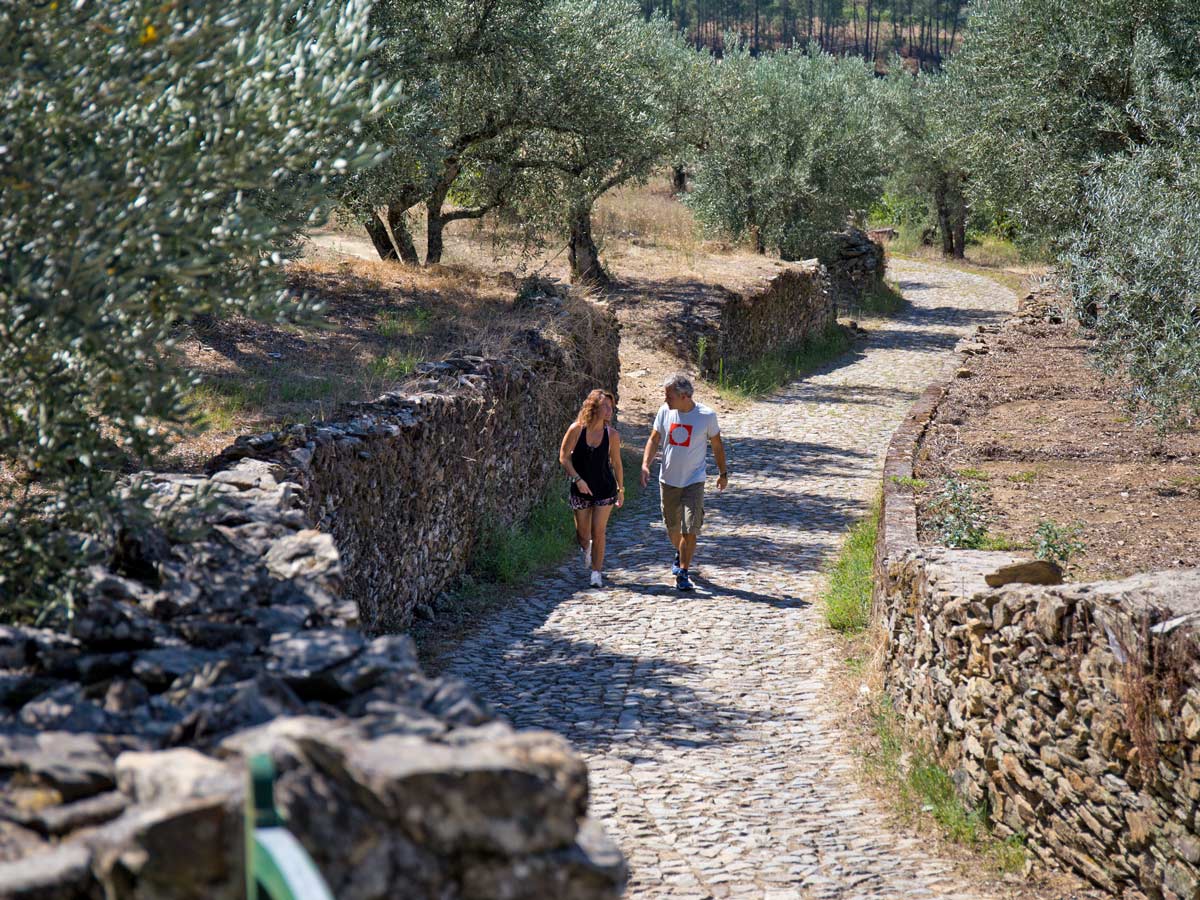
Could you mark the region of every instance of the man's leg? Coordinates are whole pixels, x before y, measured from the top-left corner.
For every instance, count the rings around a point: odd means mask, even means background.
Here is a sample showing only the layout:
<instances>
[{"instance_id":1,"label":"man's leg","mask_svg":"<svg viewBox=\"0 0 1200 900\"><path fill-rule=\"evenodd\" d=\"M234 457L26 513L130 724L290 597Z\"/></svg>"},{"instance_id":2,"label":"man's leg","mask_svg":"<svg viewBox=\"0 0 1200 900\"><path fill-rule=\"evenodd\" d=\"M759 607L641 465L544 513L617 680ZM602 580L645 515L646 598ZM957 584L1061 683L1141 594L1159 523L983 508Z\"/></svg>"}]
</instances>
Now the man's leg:
<instances>
[{"instance_id":1,"label":"man's leg","mask_svg":"<svg viewBox=\"0 0 1200 900\"><path fill-rule=\"evenodd\" d=\"M681 499L682 489L664 484L660 484L662 514L668 537L674 549L679 552L682 542L682 508Z\"/></svg>"},{"instance_id":2,"label":"man's leg","mask_svg":"<svg viewBox=\"0 0 1200 900\"><path fill-rule=\"evenodd\" d=\"M680 535L680 541L677 546L680 558L680 567L683 569L689 569L696 549L698 535L694 533L684 533Z\"/></svg>"},{"instance_id":3,"label":"man's leg","mask_svg":"<svg viewBox=\"0 0 1200 900\"><path fill-rule=\"evenodd\" d=\"M686 487L682 492L680 497L682 528L682 532L679 548L681 569L689 570L695 554L698 536L703 522L703 482Z\"/></svg>"}]
</instances>

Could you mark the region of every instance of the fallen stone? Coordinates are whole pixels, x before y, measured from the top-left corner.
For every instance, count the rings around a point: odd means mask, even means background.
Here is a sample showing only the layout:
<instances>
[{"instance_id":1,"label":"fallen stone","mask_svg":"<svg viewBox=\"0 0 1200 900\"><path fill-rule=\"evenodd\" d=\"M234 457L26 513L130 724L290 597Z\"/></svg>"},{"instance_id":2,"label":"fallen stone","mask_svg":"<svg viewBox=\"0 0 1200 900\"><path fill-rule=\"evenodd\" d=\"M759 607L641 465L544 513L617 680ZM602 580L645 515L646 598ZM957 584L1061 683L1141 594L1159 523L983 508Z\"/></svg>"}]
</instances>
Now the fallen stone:
<instances>
[{"instance_id":1,"label":"fallen stone","mask_svg":"<svg viewBox=\"0 0 1200 900\"><path fill-rule=\"evenodd\" d=\"M1057 585L1063 583L1063 572L1057 564L1044 560L1027 560L1003 566L984 576L988 586L995 587L1016 583L1046 585Z\"/></svg>"},{"instance_id":2,"label":"fallen stone","mask_svg":"<svg viewBox=\"0 0 1200 900\"><path fill-rule=\"evenodd\" d=\"M18 721L28 728L40 731L93 732L113 733L121 730L119 719L114 717L101 706L87 698L82 687L76 684L68 684L57 688L25 704L18 715Z\"/></svg>"},{"instance_id":3,"label":"fallen stone","mask_svg":"<svg viewBox=\"0 0 1200 900\"><path fill-rule=\"evenodd\" d=\"M0 863L13 861L47 849L50 844L36 831L10 820L0 820ZM0 896L8 896L2 893L3 886L0 882ZM0 816L4 810L0 807Z\"/></svg>"},{"instance_id":4,"label":"fallen stone","mask_svg":"<svg viewBox=\"0 0 1200 900\"><path fill-rule=\"evenodd\" d=\"M220 659L219 655L212 651L182 647L172 647L153 650L139 654L133 664L132 669L134 675L152 692L160 692L166 689L178 678Z\"/></svg>"},{"instance_id":5,"label":"fallen stone","mask_svg":"<svg viewBox=\"0 0 1200 900\"><path fill-rule=\"evenodd\" d=\"M573 900L616 900L623 894L628 872L620 850L592 820L583 820L577 839L570 847L538 855L513 858L482 857L465 862L462 884L462 900L494 900L501 897L513 900L547 900L551 898L569 898Z\"/></svg>"},{"instance_id":6,"label":"fallen stone","mask_svg":"<svg viewBox=\"0 0 1200 900\"><path fill-rule=\"evenodd\" d=\"M88 835L86 843L94 852L93 871L109 897L150 898L157 900L235 900L244 896L242 819L239 807L240 797L213 797L183 801L169 805L136 808Z\"/></svg>"}]
</instances>

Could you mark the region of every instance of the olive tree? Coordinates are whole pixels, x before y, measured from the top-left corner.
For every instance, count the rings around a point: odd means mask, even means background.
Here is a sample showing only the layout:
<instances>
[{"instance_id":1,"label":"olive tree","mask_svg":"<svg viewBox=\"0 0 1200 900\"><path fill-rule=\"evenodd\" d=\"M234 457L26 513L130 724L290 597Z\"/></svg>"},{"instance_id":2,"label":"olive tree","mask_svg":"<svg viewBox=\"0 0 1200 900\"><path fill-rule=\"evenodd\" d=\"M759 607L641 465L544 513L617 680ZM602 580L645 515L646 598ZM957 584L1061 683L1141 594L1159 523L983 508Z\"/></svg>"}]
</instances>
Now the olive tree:
<instances>
[{"instance_id":1,"label":"olive tree","mask_svg":"<svg viewBox=\"0 0 1200 900\"><path fill-rule=\"evenodd\" d=\"M1134 62L1134 99L1128 110L1144 141L1126 153L1112 157L1084 183L1083 223L1073 232L1062 260L1063 275L1081 319L1094 329L1098 359L1105 369L1128 375L1135 409L1160 424L1193 423L1200 414L1200 243L1196 236L1196 213L1200 208L1200 79L1181 81L1163 75L1162 49L1146 38L1139 43Z\"/></svg>"},{"instance_id":2,"label":"olive tree","mask_svg":"<svg viewBox=\"0 0 1200 900\"><path fill-rule=\"evenodd\" d=\"M946 76L938 73L911 73L896 56L890 63L888 79L881 89L881 106L884 123L888 130L888 193L895 196L918 198L936 224L945 256L963 259L965 252L968 205L966 195L967 171L957 147L959 140L955 86Z\"/></svg>"},{"instance_id":3,"label":"olive tree","mask_svg":"<svg viewBox=\"0 0 1200 900\"><path fill-rule=\"evenodd\" d=\"M545 74L547 104L543 120L503 157L493 156L479 159L490 168L492 180L519 177L515 208L526 219L540 220L565 234L572 279L600 284L608 279L590 228L594 204L605 192L623 184L645 180L660 165L685 157L697 142L706 87L711 78L711 57L694 51L663 18L643 19L636 3L619 0L559 0L548 10L547 22L551 49Z\"/></svg>"},{"instance_id":4,"label":"olive tree","mask_svg":"<svg viewBox=\"0 0 1200 900\"><path fill-rule=\"evenodd\" d=\"M0 598L8 612L65 593L61 576L79 562L80 535L112 536L139 515L135 495L116 490L120 469L160 448L166 428L185 419L184 380L170 363L176 323L202 313L279 317L303 310L305 303L283 293L279 267L299 230L320 215L329 179L372 156L358 141L359 124L386 104L389 92L377 87L365 34L369 0L201 0L186 3L77 1L0 5L0 365Z\"/></svg>"},{"instance_id":5,"label":"olive tree","mask_svg":"<svg viewBox=\"0 0 1200 900\"><path fill-rule=\"evenodd\" d=\"M1135 83L1135 45L1150 38L1165 50L1158 64L1162 73L1186 80L1194 78L1200 64L1200 5L1191 0L1097 0L1085 10L1065 0L989 0L972 5L964 45L947 66L947 74L960 85L957 113L964 126L961 148L972 176L970 192L974 200L1010 214L1025 237L1059 248L1077 226L1084 207L1085 181L1102 159L1144 143L1147 137L1130 109Z\"/></svg>"},{"instance_id":6,"label":"olive tree","mask_svg":"<svg viewBox=\"0 0 1200 900\"><path fill-rule=\"evenodd\" d=\"M381 43L377 58L386 82L403 88L413 102L397 106L375 124L371 134L392 152L384 164L354 174L340 199L364 224L381 258L417 263L419 258L407 224L407 211L419 204L426 208L426 264L439 263L444 249L443 229L452 221L478 218L503 205L515 185L516 177L489 179L484 190L466 185L472 158L500 156L531 127L555 112L546 95L547 30L543 0L377 0L370 22L372 33Z\"/></svg>"},{"instance_id":7,"label":"olive tree","mask_svg":"<svg viewBox=\"0 0 1200 900\"><path fill-rule=\"evenodd\" d=\"M686 200L706 226L732 235L748 237L760 253L770 248L789 258L824 254L829 248L829 234L844 226L850 216L869 207L880 194L885 171L885 144L874 77L861 60L839 59L813 48L753 56L744 45L731 41L721 62L713 98L712 127L697 168L694 189Z\"/></svg>"}]
</instances>

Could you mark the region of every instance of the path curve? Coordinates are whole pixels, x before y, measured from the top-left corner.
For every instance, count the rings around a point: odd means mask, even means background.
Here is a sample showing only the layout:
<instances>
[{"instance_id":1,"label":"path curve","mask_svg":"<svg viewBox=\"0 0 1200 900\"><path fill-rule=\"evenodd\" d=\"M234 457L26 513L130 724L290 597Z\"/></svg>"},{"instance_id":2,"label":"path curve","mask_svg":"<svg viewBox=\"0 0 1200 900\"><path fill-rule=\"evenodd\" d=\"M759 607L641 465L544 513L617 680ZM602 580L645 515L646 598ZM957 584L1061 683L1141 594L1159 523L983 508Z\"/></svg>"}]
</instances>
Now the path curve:
<instances>
[{"instance_id":1,"label":"path curve","mask_svg":"<svg viewBox=\"0 0 1200 900\"><path fill-rule=\"evenodd\" d=\"M922 388L946 374L957 338L1015 308L1015 294L990 280L935 264L895 261L889 270L912 305L900 317L873 325L871 338L855 355L721 419L733 479L726 495L709 497L696 565L698 590L681 596L669 586L669 552L652 489L610 523L609 587L590 590L578 559L541 581L460 647L445 672L465 679L518 727L547 728L567 736L587 759L591 775L591 812L620 844L632 866L628 898L846 898L987 897L957 875L951 862L930 855L922 839L903 832L858 791L827 688L839 660L818 608L819 564L839 547L846 527L863 514L876 490L887 441Z\"/></svg>"}]
</instances>

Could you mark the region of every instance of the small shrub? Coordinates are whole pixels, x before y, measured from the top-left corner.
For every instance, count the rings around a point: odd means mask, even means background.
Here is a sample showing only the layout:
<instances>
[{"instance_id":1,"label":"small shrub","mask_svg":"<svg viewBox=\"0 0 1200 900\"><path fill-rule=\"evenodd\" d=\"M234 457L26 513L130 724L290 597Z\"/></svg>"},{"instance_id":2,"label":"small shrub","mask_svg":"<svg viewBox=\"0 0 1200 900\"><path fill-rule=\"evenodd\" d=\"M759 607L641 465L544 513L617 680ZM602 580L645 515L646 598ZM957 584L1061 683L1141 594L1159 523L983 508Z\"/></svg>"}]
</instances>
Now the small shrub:
<instances>
[{"instance_id":1,"label":"small shrub","mask_svg":"<svg viewBox=\"0 0 1200 900\"><path fill-rule=\"evenodd\" d=\"M909 476L891 476L890 481L898 486L905 488L915 493L926 489L928 483L924 480Z\"/></svg>"},{"instance_id":2,"label":"small shrub","mask_svg":"<svg viewBox=\"0 0 1200 900\"><path fill-rule=\"evenodd\" d=\"M413 373L421 360L417 354L409 352L390 352L371 361L368 367L371 375L384 381L395 381L403 378Z\"/></svg>"},{"instance_id":3,"label":"small shrub","mask_svg":"<svg viewBox=\"0 0 1200 900\"><path fill-rule=\"evenodd\" d=\"M696 356L698 368L703 371L704 367L704 363L708 347L708 340L706 335L700 335L697 339Z\"/></svg>"},{"instance_id":4,"label":"small shrub","mask_svg":"<svg viewBox=\"0 0 1200 900\"><path fill-rule=\"evenodd\" d=\"M431 312L424 307L416 306L399 312L391 311L383 314L380 318L377 330L380 335L387 338L412 337L426 332L433 317Z\"/></svg>"},{"instance_id":5,"label":"small shrub","mask_svg":"<svg viewBox=\"0 0 1200 900\"><path fill-rule=\"evenodd\" d=\"M987 482L990 479L988 473L978 468L965 468L957 471L957 476L963 479L975 481Z\"/></svg>"},{"instance_id":6,"label":"small shrub","mask_svg":"<svg viewBox=\"0 0 1200 900\"><path fill-rule=\"evenodd\" d=\"M931 506L939 539L948 548L978 549L982 547L986 536L989 517L983 506L982 490L977 486L951 477L947 477L939 494Z\"/></svg>"},{"instance_id":7,"label":"small shrub","mask_svg":"<svg viewBox=\"0 0 1200 900\"><path fill-rule=\"evenodd\" d=\"M1077 539L1084 529L1083 523L1077 523L1067 526L1048 520L1041 523L1036 530L1034 536L1035 555L1040 559L1055 562L1065 568L1072 557L1084 551L1086 545Z\"/></svg>"}]
</instances>

